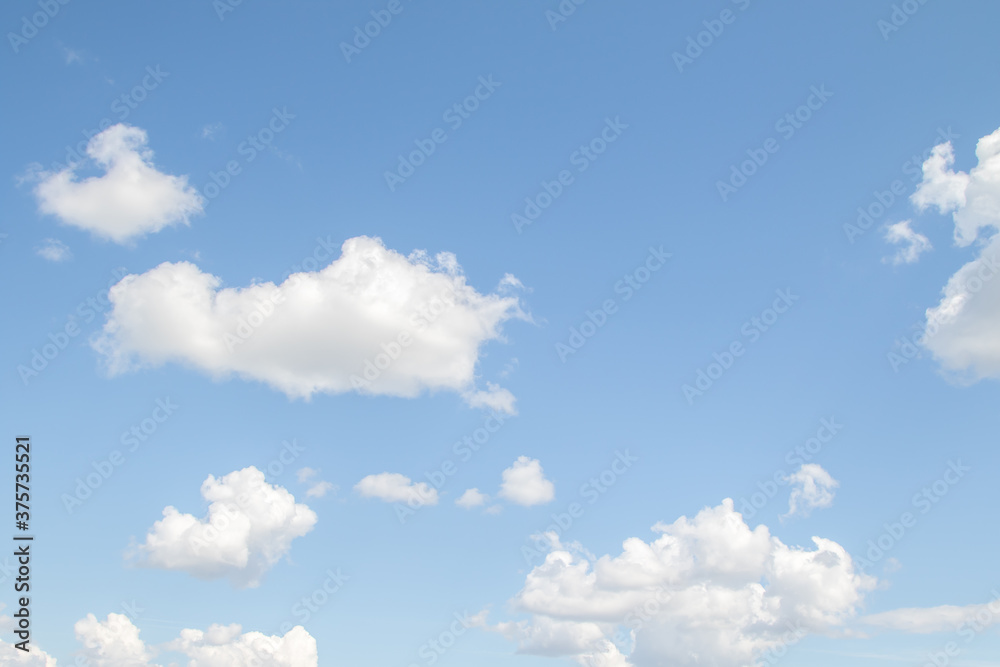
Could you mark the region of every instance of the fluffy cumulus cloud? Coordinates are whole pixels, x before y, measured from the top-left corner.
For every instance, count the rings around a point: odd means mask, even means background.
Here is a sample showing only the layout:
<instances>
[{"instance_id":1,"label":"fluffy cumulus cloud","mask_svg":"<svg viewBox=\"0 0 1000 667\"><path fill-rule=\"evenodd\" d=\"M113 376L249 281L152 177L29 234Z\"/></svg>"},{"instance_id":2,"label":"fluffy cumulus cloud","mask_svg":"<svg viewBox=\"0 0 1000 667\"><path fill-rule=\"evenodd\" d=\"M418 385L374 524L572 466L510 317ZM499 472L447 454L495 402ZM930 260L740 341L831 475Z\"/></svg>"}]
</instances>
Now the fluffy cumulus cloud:
<instances>
[{"instance_id":1,"label":"fluffy cumulus cloud","mask_svg":"<svg viewBox=\"0 0 1000 667\"><path fill-rule=\"evenodd\" d=\"M937 208L940 213L951 213L955 228L955 238L958 245L968 246L978 239L982 242L977 257L960 268L945 285L942 298L938 305L927 310L925 329L919 342L935 356L945 370L962 379L973 381L985 378L1000 378L1000 311L1000 236L997 232L1000 227L1000 129L979 140L976 152L978 163L969 173L953 171L954 153L950 143L937 146L924 165L924 177L912 199L918 209Z\"/></svg>"},{"instance_id":2,"label":"fluffy cumulus cloud","mask_svg":"<svg viewBox=\"0 0 1000 667\"><path fill-rule=\"evenodd\" d=\"M292 397L308 398L316 393L358 392L363 394L414 397L425 391L449 390L463 395L470 404L514 413L514 397L506 390L490 383L485 390L475 388L475 373L482 346L502 338L501 325L511 318L526 318L510 278L503 280L496 293L481 294L468 285L454 255L440 252L432 261L423 251L406 256L386 248L379 238L357 237L344 242L341 256L320 270L293 274L278 286L268 281L243 287L221 287L221 279L188 262L164 263L143 274L126 276L110 290L111 309L102 334L95 343L113 373L171 362L186 364L220 379L233 375L266 383Z\"/></svg>"},{"instance_id":3,"label":"fluffy cumulus cloud","mask_svg":"<svg viewBox=\"0 0 1000 667\"><path fill-rule=\"evenodd\" d=\"M288 631L283 637L269 636L259 632L242 633L241 625L234 624L229 626L213 625L206 631L186 629L181 632L180 637L167 645L167 649L183 653L191 659L191 664L200 667L248 667L262 665L277 667L318 667L318 657L316 641L303 627L297 626Z\"/></svg>"},{"instance_id":4,"label":"fluffy cumulus cloud","mask_svg":"<svg viewBox=\"0 0 1000 667\"><path fill-rule=\"evenodd\" d=\"M34 175L38 180L34 190L40 212L58 217L63 222L119 243L128 243L136 238L176 224L188 224L189 217L203 211L203 200L194 188L189 185L186 176L175 176L159 172L152 162L153 153L147 146L147 135L143 129L117 123L91 138L86 149L90 164L75 164L57 172L40 171ZM78 171L87 166L93 166L104 172L100 175L80 179Z\"/></svg>"},{"instance_id":5,"label":"fluffy cumulus cloud","mask_svg":"<svg viewBox=\"0 0 1000 667\"><path fill-rule=\"evenodd\" d=\"M205 630L183 629L177 638L160 646L149 646L139 637L140 631L127 616L111 613L103 622L91 614L75 624L76 637L83 647L81 655L91 667L161 667L152 660L160 653L168 652L182 654L189 659L188 665L200 667L257 667L264 665L279 667L318 667L317 641L303 628L297 625L281 636L269 636L259 632L243 632L240 625L214 625Z\"/></svg>"},{"instance_id":6,"label":"fluffy cumulus cloud","mask_svg":"<svg viewBox=\"0 0 1000 667\"><path fill-rule=\"evenodd\" d=\"M791 487L789 502L789 509L785 517L798 515L807 517L813 509L830 507L834 499L835 489L840 485L827 471L817 464L804 464L794 473L786 478Z\"/></svg>"},{"instance_id":7,"label":"fluffy cumulus cloud","mask_svg":"<svg viewBox=\"0 0 1000 667\"><path fill-rule=\"evenodd\" d=\"M927 237L913 230L909 219L891 225L886 228L885 238L887 242L901 246L891 258L887 258L882 261L890 262L894 265L916 263L922 254L932 249L932 245Z\"/></svg>"},{"instance_id":8,"label":"fluffy cumulus cloud","mask_svg":"<svg viewBox=\"0 0 1000 667\"><path fill-rule=\"evenodd\" d=\"M139 636L140 631L126 615L112 613L103 621L99 621L93 614L89 614L75 624L74 629L76 637L83 647L82 655L92 667L128 667L152 666L153 653Z\"/></svg>"},{"instance_id":9,"label":"fluffy cumulus cloud","mask_svg":"<svg viewBox=\"0 0 1000 667\"><path fill-rule=\"evenodd\" d=\"M543 469L539 461L525 456L520 456L513 465L502 472L502 482L499 494L502 498L519 505L528 506L547 503L553 500L555 496L554 486L552 482L545 478Z\"/></svg>"},{"instance_id":10,"label":"fluffy cumulus cloud","mask_svg":"<svg viewBox=\"0 0 1000 667\"><path fill-rule=\"evenodd\" d=\"M374 498L387 502L402 502L413 506L430 505L436 505L439 499L437 490L425 482L415 483L409 478L401 474L384 472L379 474L368 475L356 484L354 488L357 493L366 498Z\"/></svg>"},{"instance_id":11,"label":"fluffy cumulus cloud","mask_svg":"<svg viewBox=\"0 0 1000 667\"><path fill-rule=\"evenodd\" d=\"M581 665L597 667L713 665L717 667L740 667L809 633L838 633L855 615L867 591L876 585L875 579L857 572L851 557L838 543L814 536L812 549L787 546L771 534L765 525L750 529L728 498L718 506L704 509L692 519L682 517L671 524L653 526L660 536L650 542L635 537L624 541L622 554L594 557L580 548L563 546L554 534L544 562L528 574L523 588L512 601L514 610L529 618L491 626L517 642L521 652L575 658Z\"/></svg>"},{"instance_id":12,"label":"fluffy cumulus cloud","mask_svg":"<svg viewBox=\"0 0 1000 667\"><path fill-rule=\"evenodd\" d=\"M249 467L218 478L210 475L202 485L200 494L210 503L206 517L200 518L180 512L170 505L163 510L163 518L156 522L133 554L138 564L149 567L185 571L204 580L227 577L238 587L256 587L265 573L290 551L292 540L310 533L317 520L316 514L307 506L296 502L294 497L284 488L267 483L263 473L254 467Z\"/></svg>"}]
</instances>

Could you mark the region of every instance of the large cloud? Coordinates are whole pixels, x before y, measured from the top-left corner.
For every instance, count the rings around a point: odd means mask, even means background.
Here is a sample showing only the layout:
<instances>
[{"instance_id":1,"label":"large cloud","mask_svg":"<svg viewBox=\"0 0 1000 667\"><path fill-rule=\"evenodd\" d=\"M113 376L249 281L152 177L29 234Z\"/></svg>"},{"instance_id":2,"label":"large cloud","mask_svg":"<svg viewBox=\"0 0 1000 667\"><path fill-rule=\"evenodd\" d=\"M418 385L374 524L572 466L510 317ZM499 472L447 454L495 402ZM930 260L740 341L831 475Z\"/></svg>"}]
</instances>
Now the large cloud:
<instances>
[{"instance_id":1,"label":"large cloud","mask_svg":"<svg viewBox=\"0 0 1000 667\"><path fill-rule=\"evenodd\" d=\"M976 152L979 164L967 174L950 170L955 158L950 143L937 146L932 156L924 163L924 177L912 199L919 208L936 207L942 213L952 212L957 245L966 246L981 238L984 242L979 255L959 269L948 281L939 304L926 312L927 319L921 342L940 362L945 370L971 381L987 378L1000 378L1000 282L1000 236L995 232L1000 226L1000 129L979 140Z\"/></svg>"},{"instance_id":2,"label":"large cloud","mask_svg":"<svg viewBox=\"0 0 1000 667\"><path fill-rule=\"evenodd\" d=\"M281 487L268 484L263 473L252 466L217 479L210 475L202 485L201 494L210 503L207 516L201 519L168 506L163 511L163 518L156 522L134 554L141 565L172 570L181 570L203 579L212 579L228 576L237 587L256 587L263 574L289 552L293 540L310 532L317 521L316 515L307 505L296 503L291 493Z\"/></svg>"},{"instance_id":3,"label":"large cloud","mask_svg":"<svg viewBox=\"0 0 1000 667\"><path fill-rule=\"evenodd\" d=\"M182 629L178 638L158 647L150 647L139 637L140 631L127 616L111 613L103 622L91 614L77 622L74 629L78 640L84 647L81 653L87 664L93 667L160 667L152 661L154 654L164 651L181 653L189 658L191 667L259 667L263 665L278 667L318 667L318 657L315 639L301 626L292 627L284 636L269 636L259 632L243 633L240 625L211 625L208 630Z\"/></svg>"},{"instance_id":4,"label":"large cloud","mask_svg":"<svg viewBox=\"0 0 1000 667\"><path fill-rule=\"evenodd\" d=\"M518 642L522 652L573 657L582 665L713 665L717 667L741 667L768 650L797 640L806 633L835 633L854 616L866 591L875 586L875 579L856 571L850 555L836 542L814 536L812 550L787 546L771 535L765 525L751 530L728 498L718 507L702 509L693 519L682 517L671 524L653 527L661 536L649 543L639 538L626 539L621 555L594 558L580 548L564 546L551 534L552 548L544 563L528 573L524 586L513 601L514 609L530 615L528 620L502 623L493 627Z\"/></svg>"},{"instance_id":5,"label":"large cloud","mask_svg":"<svg viewBox=\"0 0 1000 667\"><path fill-rule=\"evenodd\" d=\"M188 224L189 216L203 211L203 200L194 188L188 185L187 176L175 176L159 172L152 162L153 152L147 148L147 135L143 129L118 123L91 138L86 149L90 161L105 173L79 180L77 172L84 164L72 165L59 172L40 172L34 191L41 212L54 215L64 222L119 243L127 243L135 238L178 223Z\"/></svg>"},{"instance_id":6,"label":"large cloud","mask_svg":"<svg viewBox=\"0 0 1000 667\"><path fill-rule=\"evenodd\" d=\"M492 383L485 391L475 389L475 370L483 344L501 338L501 324L512 317L525 318L518 297L499 293L482 295L468 285L453 254L439 253L433 262L421 251L405 256L385 248L380 239L359 236L343 243L341 257L319 271L294 274L279 286L267 281L240 288L222 288L220 279L187 262L162 264L144 274L127 276L109 291L113 307L96 347L105 357L113 374L145 365L181 362L220 378L231 374L267 383L293 397L353 391L367 394L413 397L426 390L451 390L462 394L470 404L514 412L513 395ZM500 282L503 293L519 284L509 275Z\"/></svg>"}]
</instances>

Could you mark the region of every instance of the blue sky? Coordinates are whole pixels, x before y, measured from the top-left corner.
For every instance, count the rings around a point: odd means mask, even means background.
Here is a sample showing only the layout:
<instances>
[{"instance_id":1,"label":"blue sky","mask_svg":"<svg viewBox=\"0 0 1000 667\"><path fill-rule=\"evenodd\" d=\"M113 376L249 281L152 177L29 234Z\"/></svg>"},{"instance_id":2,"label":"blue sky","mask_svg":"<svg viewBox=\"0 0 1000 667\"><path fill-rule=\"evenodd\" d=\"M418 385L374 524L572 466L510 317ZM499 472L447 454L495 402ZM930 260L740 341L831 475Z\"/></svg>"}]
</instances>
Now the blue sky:
<instances>
[{"instance_id":1,"label":"blue sky","mask_svg":"<svg viewBox=\"0 0 1000 667\"><path fill-rule=\"evenodd\" d=\"M9 301L1 389L7 437L32 436L32 653L13 648L14 581L0 569L3 664L180 665L580 665L913 664L991 665L1000 656L996 529L988 511L995 488L1000 309L1000 240L1000 93L993 84L999 7L990 2L842 2L835 8L729 0L684 7L652 3L322 3L208 2L80 4L55 0L4 6L6 87L0 261Z\"/></svg>"}]
</instances>

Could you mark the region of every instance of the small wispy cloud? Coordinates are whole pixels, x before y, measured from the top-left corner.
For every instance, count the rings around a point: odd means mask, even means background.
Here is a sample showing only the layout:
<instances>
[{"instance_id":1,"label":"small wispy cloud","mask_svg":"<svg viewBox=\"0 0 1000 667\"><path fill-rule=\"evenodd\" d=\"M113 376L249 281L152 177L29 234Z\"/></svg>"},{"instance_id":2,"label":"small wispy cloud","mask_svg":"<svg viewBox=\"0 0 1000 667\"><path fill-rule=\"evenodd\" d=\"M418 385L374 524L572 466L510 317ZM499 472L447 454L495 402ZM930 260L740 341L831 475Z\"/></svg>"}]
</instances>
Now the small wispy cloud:
<instances>
[{"instance_id":1,"label":"small wispy cloud","mask_svg":"<svg viewBox=\"0 0 1000 667\"><path fill-rule=\"evenodd\" d=\"M883 262L895 264L893 265L916 263L922 254L933 248L928 238L912 229L910 220L905 220L886 227L885 240L890 243L897 245L903 244L891 258L883 258Z\"/></svg>"},{"instance_id":2,"label":"small wispy cloud","mask_svg":"<svg viewBox=\"0 0 1000 667\"><path fill-rule=\"evenodd\" d=\"M60 262L65 261L71 258L72 254L68 246L59 240L51 238L47 238L43 240L43 245L37 249L36 253L45 259L54 262Z\"/></svg>"}]
</instances>

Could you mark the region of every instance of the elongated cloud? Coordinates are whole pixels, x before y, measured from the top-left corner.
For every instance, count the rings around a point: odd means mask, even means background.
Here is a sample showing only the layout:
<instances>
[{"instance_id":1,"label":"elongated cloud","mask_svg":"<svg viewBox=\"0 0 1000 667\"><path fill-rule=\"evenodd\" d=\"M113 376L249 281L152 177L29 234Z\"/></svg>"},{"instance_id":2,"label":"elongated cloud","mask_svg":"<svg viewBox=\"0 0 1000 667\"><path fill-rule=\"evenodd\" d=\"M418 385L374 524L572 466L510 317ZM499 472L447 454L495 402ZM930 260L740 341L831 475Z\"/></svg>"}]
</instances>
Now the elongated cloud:
<instances>
[{"instance_id":1,"label":"elongated cloud","mask_svg":"<svg viewBox=\"0 0 1000 667\"><path fill-rule=\"evenodd\" d=\"M491 383L481 390L475 388L475 372L482 346L502 338L501 325L510 318L526 318L518 298L509 294L517 281L508 276L501 281L500 293L481 294L467 284L454 255L442 252L432 260L420 251L407 257L385 248L379 238L355 237L343 243L341 256L319 271L293 274L279 286L267 281L240 288L223 288L221 279L187 262L162 264L144 274L127 276L109 291L113 307L95 348L103 355L112 374L177 361L221 379L232 375L264 382L292 397L307 398L316 393L358 392L363 394L414 397L426 391L447 390L461 394L470 404L514 413L514 397L505 389Z\"/></svg>"},{"instance_id":2,"label":"elongated cloud","mask_svg":"<svg viewBox=\"0 0 1000 667\"><path fill-rule=\"evenodd\" d=\"M318 657L316 641L302 626L291 627L283 636L269 636L259 632L244 633L240 625L212 625L207 630L183 629L177 638L160 646L149 646L140 637L140 631L126 615L111 613L102 621L90 613L74 625L76 637L83 647L80 653L90 667L162 667L152 659L161 652L173 652L182 654L189 658L191 666L206 667L318 667Z\"/></svg>"},{"instance_id":3,"label":"elongated cloud","mask_svg":"<svg viewBox=\"0 0 1000 667\"><path fill-rule=\"evenodd\" d=\"M65 223L88 231L99 237L109 239L121 244L172 225L188 223L189 217L203 211L203 199L189 183L186 176L174 176L159 172L152 162L153 153L147 146L147 134L143 129L123 124L116 124L91 138L86 149L90 164L71 165L58 172L39 172L34 175L39 179L34 191L40 211L57 217ZM84 166L95 166L103 171L102 175L79 179L77 172Z\"/></svg>"},{"instance_id":4,"label":"elongated cloud","mask_svg":"<svg viewBox=\"0 0 1000 667\"><path fill-rule=\"evenodd\" d=\"M238 588L258 586L262 575L289 552L293 540L310 532L317 521L316 514L304 504L299 504L287 490L267 483L262 472L252 466L217 479L210 475L202 485L200 494L210 503L207 516L202 518L180 512L170 505L163 510L163 518L156 522L135 554L141 566L184 571L203 579L229 577Z\"/></svg>"},{"instance_id":5,"label":"elongated cloud","mask_svg":"<svg viewBox=\"0 0 1000 667\"><path fill-rule=\"evenodd\" d=\"M379 474L368 475L355 485L355 491L364 498L374 498L387 502L401 502L419 506L424 505L436 505L439 499L437 490L425 482L415 483L408 477L401 474L384 472Z\"/></svg>"}]
</instances>

